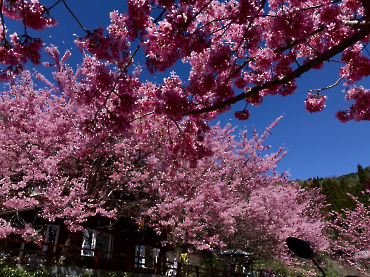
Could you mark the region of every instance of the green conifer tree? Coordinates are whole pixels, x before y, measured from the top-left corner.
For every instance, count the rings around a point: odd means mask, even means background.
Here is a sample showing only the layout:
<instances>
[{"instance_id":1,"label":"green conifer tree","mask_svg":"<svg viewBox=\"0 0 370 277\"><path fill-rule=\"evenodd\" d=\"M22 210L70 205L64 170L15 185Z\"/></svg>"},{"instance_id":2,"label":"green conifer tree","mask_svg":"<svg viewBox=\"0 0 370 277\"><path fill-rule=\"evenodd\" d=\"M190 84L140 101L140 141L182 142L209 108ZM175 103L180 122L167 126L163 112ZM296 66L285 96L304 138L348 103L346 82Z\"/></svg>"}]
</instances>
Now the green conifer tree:
<instances>
[{"instance_id":1,"label":"green conifer tree","mask_svg":"<svg viewBox=\"0 0 370 277\"><path fill-rule=\"evenodd\" d=\"M357 173L359 178L359 182L360 184L364 184L368 182L369 181L368 176L366 172L360 164L357 165L357 171L358 169Z\"/></svg>"},{"instance_id":2,"label":"green conifer tree","mask_svg":"<svg viewBox=\"0 0 370 277\"><path fill-rule=\"evenodd\" d=\"M340 213L343 209L347 208L349 197L346 192L345 192L337 181L330 179L325 179L322 184L322 194L324 194L326 198L326 202L331 205L325 209L328 211L333 210Z\"/></svg>"},{"instance_id":3,"label":"green conifer tree","mask_svg":"<svg viewBox=\"0 0 370 277\"><path fill-rule=\"evenodd\" d=\"M313 178L311 185L312 188L320 188L321 186L320 187L319 177L315 178Z\"/></svg>"},{"instance_id":4,"label":"green conifer tree","mask_svg":"<svg viewBox=\"0 0 370 277\"><path fill-rule=\"evenodd\" d=\"M369 196L366 192L367 188L365 184L368 182L368 177L366 172L360 164L358 164L357 167L358 171L357 174L359 178L359 181L354 185L350 188L350 192L353 196L357 197L359 201L367 206L369 206L370 202L369 201Z\"/></svg>"}]
</instances>

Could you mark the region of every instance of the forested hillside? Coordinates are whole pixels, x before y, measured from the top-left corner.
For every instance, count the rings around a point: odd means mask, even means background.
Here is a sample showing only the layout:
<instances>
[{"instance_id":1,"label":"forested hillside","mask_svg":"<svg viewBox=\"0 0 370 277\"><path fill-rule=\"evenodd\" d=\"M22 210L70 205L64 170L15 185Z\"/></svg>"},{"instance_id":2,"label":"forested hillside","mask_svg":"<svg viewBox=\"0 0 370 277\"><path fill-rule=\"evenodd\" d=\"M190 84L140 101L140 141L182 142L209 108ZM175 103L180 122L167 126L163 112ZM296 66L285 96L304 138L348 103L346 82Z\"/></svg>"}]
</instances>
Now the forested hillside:
<instances>
[{"instance_id":1,"label":"forested hillside","mask_svg":"<svg viewBox=\"0 0 370 277\"><path fill-rule=\"evenodd\" d=\"M370 166L364 168L358 163L356 173L352 173L337 177L333 177L321 178L317 177L312 179L304 180L306 181L298 180L298 181L302 187L322 188L321 193L325 195L327 204L331 205L327 207L327 211L333 210L339 212L343 209L347 208L351 209L355 209L355 202L352 198L348 193L358 198L359 201L367 206L370 204L369 199L369 194L365 192L370 189Z\"/></svg>"}]
</instances>

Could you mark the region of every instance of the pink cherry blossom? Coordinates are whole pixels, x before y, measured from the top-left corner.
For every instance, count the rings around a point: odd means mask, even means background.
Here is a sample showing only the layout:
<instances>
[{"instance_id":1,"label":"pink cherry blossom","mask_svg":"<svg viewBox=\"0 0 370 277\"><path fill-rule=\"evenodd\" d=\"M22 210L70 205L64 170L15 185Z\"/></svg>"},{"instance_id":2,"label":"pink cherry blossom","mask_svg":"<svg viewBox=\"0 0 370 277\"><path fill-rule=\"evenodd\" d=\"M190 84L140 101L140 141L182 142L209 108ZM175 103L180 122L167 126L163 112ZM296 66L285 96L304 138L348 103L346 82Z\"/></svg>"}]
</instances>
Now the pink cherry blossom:
<instances>
[{"instance_id":1,"label":"pink cherry blossom","mask_svg":"<svg viewBox=\"0 0 370 277\"><path fill-rule=\"evenodd\" d=\"M3 209L36 208L40 216L50 221L61 218L71 231L82 230L85 221L98 213L107 217L130 216L134 205L140 208L135 218L151 226L159 232L167 232L169 243L191 244L197 249L211 249L211 245L218 247L235 244L245 235L254 243L271 241L271 253L276 257L286 255L282 242L284 237L293 235L309 240L317 249L329 251L322 215L322 199L316 190L303 189L287 180L288 175L276 172L276 164L285 154L282 148L273 153L264 154L269 147L263 144L276 121L260 137L255 131L249 140L245 132L236 140L231 127L209 126L209 122L241 100L256 106L261 104L267 95L285 96L297 92L296 79L313 69L320 70L336 56L343 65L338 74L345 80L346 100L355 100L349 108L336 114L340 121L369 120L369 91L353 84L370 74L370 61L365 48L370 38L370 7L365 0L344 0L339 2L326 0L213 1L129 0L126 14L113 11L110 15L111 25L90 30L80 25L86 33L74 41L81 51L82 60L79 66L68 65L69 50L62 57L57 47L52 45L44 49L53 62L46 62L41 55L42 39L30 36L29 29L40 31L57 23L50 15L53 5L48 8L36 0L3 0L0 30L0 81L9 81L1 96L0 149L0 197ZM27 239L37 236L31 224L19 229L0 219L0 237L16 233ZM336 247L341 250L356 251L360 248L349 232L366 239L367 228L361 224L359 233L349 225L347 229L336 229L355 242L346 244L342 241ZM322 111L327 96L309 94L304 105L310 113ZM39 73L34 76L24 68L28 61L36 65L41 63L54 73L52 80ZM358 204L357 210L346 213L355 219L338 217L338 223L360 224L357 219L368 216L365 208ZM129 195L133 200L125 205L112 205L112 195L117 193ZM7 20L19 20L23 25L22 34L7 30ZM164 78L156 82L144 81L144 70L151 74L163 73ZM236 118L243 120L250 118L250 110L234 112ZM188 69L188 74L170 71L181 63ZM146 59L139 66L137 58L141 50ZM45 86L36 89L33 78L43 82ZM251 232L244 232L240 226L248 226ZM263 244L254 248L261 254ZM244 244L246 249L252 245Z\"/></svg>"},{"instance_id":2,"label":"pink cherry blossom","mask_svg":"<svg viewBox=\"0 0 370 277\"><path fill-rule=\"evenodd\" d=\"M249 118L250 114L249 110L245 110L241 111L238 111L234 113L234 115L237 119L242 120L247 120Z\"/></svg>"},{"instance_id":3,"label":"pink cherry blossom","mask_svg":"<svg viewBox=\"0 0 370 277\"><path fill-rule=\"evenodd\" d=\"M344 98L348 101L353 100L356 102L350 106L350 108L344 111L338 111L335 116L342 122L346 122L350 120L360 121L363 120L370 120L370 112L369 108L370 102L370 91L361 87L354 87L346 92L346 97Z\"/></svg>"},{"instance_id":4,"label":"pink cherry blossom","mask_svg":"<svg viewBox=\"0 0 370 277\"><path fill-rule=\"evenodd\" d=\"M370 13L365 1L345 0L338 4L334 2L313 0L307 3L293 0L287 1L233 1L225 2L200 0L175 2L171 1L156 1L132 0L127 3L127 14L114 11L110 14L111 22L107 29L103 27L93 30L86 29L79 23L87 34L77 39L76 43L81 50L89 52L101 65L101 70L109 65L117 66L117 72L112 71L108 74L120 76L123 81L133 70L133 64L138 47L142 47L146 57L145 66L150 73L164 72L172 67L180 60L190 65L189 82L177 79L191 96L185 99L175 118L191 114L202 114L202 118L208 120L229 109L231 103L242 100L258 105L262 103L265 96L279 94L283 96L294 93L297 88L294 80L311 69L322 69L327 61L336 55L342 53L341 60L344 64L339 74L346 80L345 85L351 85L369 75L369 58L365 56L365 45L370 37L365 22ZM36 0L4 0L2 8L3 15L14 20L21 20L25 28L24 34L13 34L11 42L5 37L6 29L1 24L2 47L0 51L0 61L4 68L0 75L0 80L10 80L13 76L21 73L27 60L39 65L42 39L28 36L27 27L39 31L46 27L55 26L56 22L50 15L54 5L47 8ZM97 107L109 102L96 90L88 90L85 101L96 102ZM112 128L121 129L129 126L127 122L119 128L112 125L124 120L123 108L111 114ZM322 110L323 104L308 98L305 104L310 112ZM103 73L104 85L121 87L112 78ZM235 91L233 84L246 93ZM125 92L121 99L126 99L130 94ZM130 48L136 40L136 51ZM112 101L118 105L125 101ZM112 96L113 92L104 95Z\"/></svg>"},{"instance_id":5,"label":"pink cherry blossom","mask_svg":"<svg viewBox=\"0 0 370 277\"><path fill-rule=\"evenodd\" d=\"M331 214L334 218L333 222L328 222L330 228L336 232L338 232L342 235L333 238L334 243L333 246L333 253L336 253L336 258L351 265L365 273L367 272L368 259L368 255L364 255L363 253L369 250L370 232L369 228L370 216L370 211L368 206L366 206L353 197L356 202L356 208L353 210L345 209L343 215L334 212Z\"/></svg>"},{"instance_id":6,"label":"pink cherry blossom","mask_svg":"<svg viewBox=\"0 0 370 277\"><path fill-rule=\"evenodd\" d=\"M319 95L318 93L315 95L311 95L311 93L309 93L305 101L305 104L306 110L310 112L311 113L321 111L325 106L325 104L324 103L327 98L326 96Z\"/></svg>"}]
</instances>

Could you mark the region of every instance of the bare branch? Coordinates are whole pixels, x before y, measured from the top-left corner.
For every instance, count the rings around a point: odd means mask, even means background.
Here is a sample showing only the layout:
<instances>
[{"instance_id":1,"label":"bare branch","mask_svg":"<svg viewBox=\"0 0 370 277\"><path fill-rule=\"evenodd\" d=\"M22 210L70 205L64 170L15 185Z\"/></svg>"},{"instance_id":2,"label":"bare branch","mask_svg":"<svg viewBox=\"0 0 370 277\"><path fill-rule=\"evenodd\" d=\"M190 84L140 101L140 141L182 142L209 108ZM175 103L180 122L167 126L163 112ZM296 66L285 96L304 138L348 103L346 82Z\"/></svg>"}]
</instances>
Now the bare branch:
<instances>
[{"instance_id":1,"label":"bare branch","mask_svg":"<svg viewBox=\"0 0 370 277\"><path fill-rule=\"evenodd\" d=\"M83 26L71 10L68 6L64 0L62 0L64 4L67 9L71 14L83 30L88 34L90 34L90 32L83 27Z\"/></svg>"},{"instance_id":2,"label":"bare branch","mask_svg":"<svg viewBox=\"0 0 370 277\"><path fill-rule=\"evenodd\" d=\"M316 91L314 92L319 92L323 90L326 90L332 88L337 85L338 85L339 82L343 79L345 78L343 77L340 78L333 84L324 88L318 89L312 89L307 92L312 92Z\"/></svg>"},{"instance_id":3,"label":"bare branch","mask_svg":"<svg viewBox=\"0 0 370 277\"><path fill-rule=\"evenodd\" d=\"M46 8L47 11L51 10L53 8L58 4L61 2L62 2L62 0L58 0L58 1L48 8Z\"/></svg>"},{"instance_id":4,"label":"bare branch","mask_svg":"<svg viewBox=\"0 0 370 277\"><path fill-rule=\"evenodd\" d=\"M344 25L352 28L362 28L369 24L369 22L365 21L361 21L353 20L351 21L343 21Z\"/></svg>"},{"instance_id":5,"label":"bare branch","mask_svg":"<svg viewBox=\"0 0 370 277\"><path fill-rule=\"evenodd\" d=\"M146 116L148 116L154 114L154 112L150 112L148 113L138 117L134 118L130 123L134 121L138 120Z\"/></svg>"},{"instance_id":6,"label":"bare branch","mask_svg":"<svg viewBox=\"0 0 370 277\"><path fill-rule=\"evenodd\" d=\"M26 21L25 11L24 0L22 0L22 10L23 18L24 32L25 36L27 36L27 32Z\"/></svg>"},{"instance_id":7,"label":"bare branch","mask_svg":"<svg viewBox=\"0 0 370 277\"><path fill-rule=\"evenodd\" d=\"M199 31L200 30L208 25L218 21L220 21L228 19L229 18L225 17L223 18L212 20L199 27Z\"/></svg>"},{"instance_id":8,"label":"bare branch","mask_svg":"<svg viewBox=\"0 0 370 277\"><path fill-rule=\"evenodd\" d=\"M3 31L2 29L3 40L6 41L5 30L6 32L5 24L3 16L2 8L3 6L3 1L5 0L1 0L0 9L0 15L2 23Z\"/></svg>"}]
</instances>

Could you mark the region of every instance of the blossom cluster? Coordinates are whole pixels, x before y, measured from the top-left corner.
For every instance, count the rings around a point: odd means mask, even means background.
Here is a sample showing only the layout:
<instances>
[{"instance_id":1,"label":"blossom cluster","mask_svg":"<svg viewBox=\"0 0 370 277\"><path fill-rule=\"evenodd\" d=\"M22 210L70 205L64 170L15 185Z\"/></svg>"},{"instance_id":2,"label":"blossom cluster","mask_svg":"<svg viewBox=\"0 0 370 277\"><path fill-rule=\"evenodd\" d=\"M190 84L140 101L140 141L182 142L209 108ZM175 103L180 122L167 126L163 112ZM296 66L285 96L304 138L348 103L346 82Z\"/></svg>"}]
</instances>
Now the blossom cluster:
<instances>
[{"instance_id":1,"label":"blossom cluster","mask_svg":"<svg viewBox=\"0 0 370 277\"><path fill-rule=\"evenodd\" d=\"M345 98L347 101L354 100L354 104L351 105L349 109L342 111L338 111L335 116L342 122L346 122L350 120L360 121L363 120L370 120L370 111L369 107L370 103L370 90L366 89L362 87L354 87L347 91Z\"/></svg>"},{"instance_id":2,"label":"blossom cluster","mask_svg":"<svg viewBox=\"0 0 370 277\"><path fill-rule=\"evenodd\" d=\"M309 93L305 101L304 100L305 104L306 110L310 112L310 113L322 111L325 106L325 104L324 103L327 98L326 96L319 95L318 93L315 95L311 95L313 94Z\"/></svg>"},{"instance_id":3,"label":"blossom cluster","mask_svg":"<svg viewBox=\"0 0 370 277\"><path fill-rule=\"evenodd\" d=\"M5 67L0 72L0 81L7 81L16 75L20 74L24 68L24 64L29 61L36 65L41 63L41 52L43 45L43 41L39 38L30 37L26 32L20 36L15 33L11 34L11 40L9 41L6 37L6 31L3 15L0 30L1 34L0 59L0 63ZM36 0L29 1L17 0L6 0L2 2L2 14L14 20L21 20L25 27L31 28L37 31L41 31L45 28L52 27L56 25L58 22L50 17L47 9Z\"/></svg>"}]
</instances>

